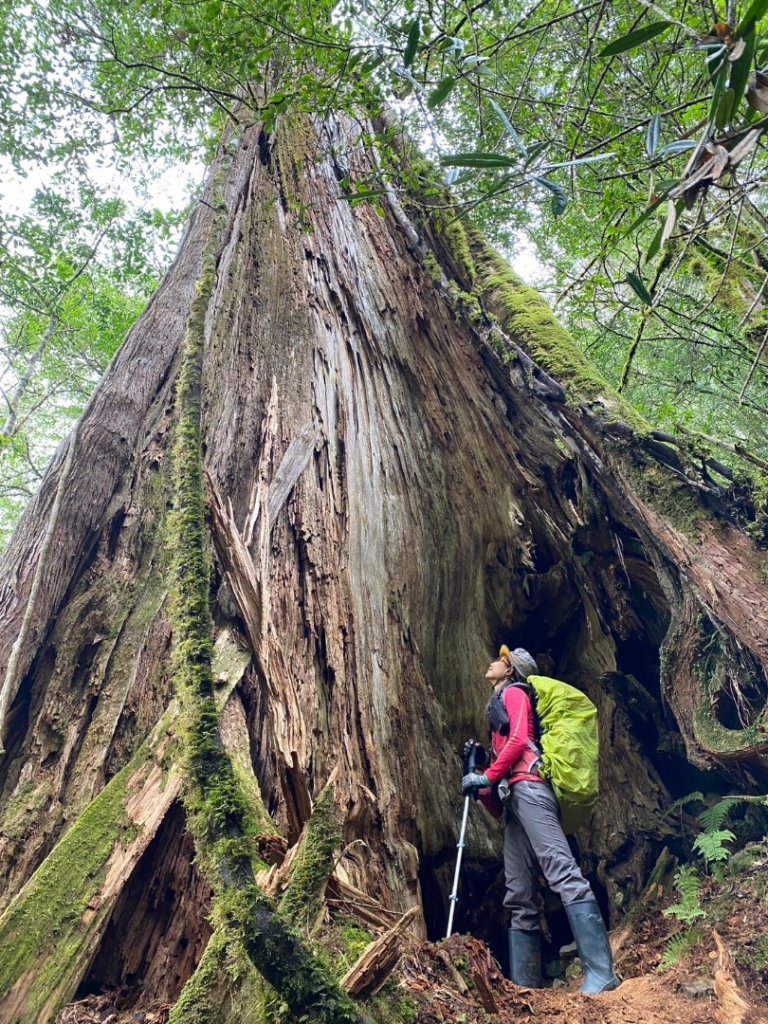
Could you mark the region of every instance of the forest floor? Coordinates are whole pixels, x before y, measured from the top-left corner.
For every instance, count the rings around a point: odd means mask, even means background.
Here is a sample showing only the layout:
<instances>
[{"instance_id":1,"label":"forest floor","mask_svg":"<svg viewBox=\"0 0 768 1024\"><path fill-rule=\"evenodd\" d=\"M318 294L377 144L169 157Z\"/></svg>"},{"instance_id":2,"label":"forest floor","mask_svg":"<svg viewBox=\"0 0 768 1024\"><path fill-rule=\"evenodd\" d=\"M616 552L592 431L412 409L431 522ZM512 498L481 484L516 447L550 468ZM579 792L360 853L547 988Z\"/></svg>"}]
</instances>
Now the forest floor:
<instances>
[{"instance_id":1,"label":"forest floor","mask_svg":"<svg viewBox=\"0 0 768 1024\"><path fill-rule=\"evenodd\" d=\"M553 987L537 990L521 989L505 979L500 966L483 942L471 936L457 934L439 943L414 943L407 946L396 970L370 1007L374 1018L388 1024L578 1024L768 1024L768 839L737 854L719 877L704 877L693 901L687 905L687 923L665 912L679 898L665 890L650 894L612 935L616 968L624 983L615 991L593 998L580 995L577 963L566 970L567 980L556 980ZM116 994L105 993L72 1003L60 1012L56 1024L165 1024L171 1006L122 1008Z\"/></svg>"},{"instance_id":2,"label":"forest floor","mask_svg":"<svg viewBox=\"0 0 768 1024\"><path fill-rule=\"evenodd\" d=\"M414 1024L508 1024L526 1022L549 1024L647 1024L768 1024L768 839L737 854L721 877L703 877L698 897L691 901L688 917L701 914L686 924L665 912L678 898L663 891L644 901L612 937L617 971L624 981L618 989L594 999L579 994L580 976L569 968L570 979L543 990L522 990L506 980L485 944L469 936L455 935L439 944L426 943L406 953L399 966L399 984L412 1004Z\"/></svg>"}]
</instances>

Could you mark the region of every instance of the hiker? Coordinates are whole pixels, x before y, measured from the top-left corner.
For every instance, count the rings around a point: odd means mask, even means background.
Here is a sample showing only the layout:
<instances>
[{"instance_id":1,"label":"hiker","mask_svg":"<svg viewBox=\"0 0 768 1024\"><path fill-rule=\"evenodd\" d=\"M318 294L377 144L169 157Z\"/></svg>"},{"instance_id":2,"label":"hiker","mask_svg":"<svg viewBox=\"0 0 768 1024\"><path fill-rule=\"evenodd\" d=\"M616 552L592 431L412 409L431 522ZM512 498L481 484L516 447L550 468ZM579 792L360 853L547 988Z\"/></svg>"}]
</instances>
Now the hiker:
<instances>
[{"instance_id":1,"label":"hiker","mask_svg":"<svg viewBox=\"0 0 768 1024\"><path fill-rule=\"evenodd\" d=\"M551 889L562 898L585 974L581 992L592 996L615 988L621 983L614 973L608 937L597 902L570 849L562 827L558 803L550 783L540 775L541 761L533 689L526 679L539 673L533 657L521 647L512 651L502 645L498 660L492 662L484 676L494 688L486 709L491 732L492 762L485 768L463 776L462 794L478 797L495 817L502 817L502 802L507 806L504 832L505 906L510 910L509 939L510 980L528 988L541 987L541 950L538 909L535 899L536 861ZM488 758L480 744L469 741L483 760L476 762L481 769Z\"/></svg>"}]
</instances>

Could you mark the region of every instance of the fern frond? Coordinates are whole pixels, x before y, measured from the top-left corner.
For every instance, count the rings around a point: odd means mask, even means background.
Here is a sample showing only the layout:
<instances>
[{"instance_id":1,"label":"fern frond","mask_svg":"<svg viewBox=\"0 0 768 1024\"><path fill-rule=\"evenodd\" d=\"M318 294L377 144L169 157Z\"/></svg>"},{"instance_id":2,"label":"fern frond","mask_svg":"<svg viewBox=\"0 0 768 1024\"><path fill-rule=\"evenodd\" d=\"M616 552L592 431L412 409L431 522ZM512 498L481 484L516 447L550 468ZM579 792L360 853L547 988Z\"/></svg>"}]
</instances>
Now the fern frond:
<instances>
[{"instance_id":1,"label":"fern frond","mask_svg":"<svg viewBox=\"0 0 768 1024\"><path fill-rule=\"evenodd\" d=\"M674 936L667 942L664 953L657 969L660 972L667 970L676 964L700 939L700 932L695 928L691 928Z\"/></svg>"},{"instance_id":2,"label":"fern frond","mask_svg":"<svg viewBox=\"0 0 768 1024\"><path fill-rule=\"evenodd\" d=\"M699 852L708 864L726 860L730 854L730 850L726 844L731 842L736 838L734 833L728 829L719 829L714 831L707 831L699 835L693 843L693 848Z\"/></svg>"},{"instance_id":3,"label":"fern frond","mask_svg":"<svg viewBox=\"0 0 768 1024\"><path fill-rule=\"evenodd\" d=\"M664 813L663 818L667 818L676 811L681 809L688 804L694 802L704 802L704 795L699 791L695 791L677 799L668 807Z\"/></svg>"},{"instance_id":4,"label":"fern frond","mask_svg":"<svg viewBox=\"0 0 768 1024\"><path fill-rule=\"evenodd\" d=\"M697 818L707 833L720 829L727 817L731 809L739 802L737 798L727 797L722 799L717 803L701 812Z\"/></svg>"},{"instance_id":5,"label":"fern frond","mask_svg":"<svg viewBox=\"0 0 768 1024\"><path fill-rule=\"evenodd\" d=\"M690 924L705 914L700 903L700 894L701 880L695 867L691 865L686 865L679 870L675 877L675 885L680 897L679 901L665 910L664 914Z\"/></svg>"}]
</instances>

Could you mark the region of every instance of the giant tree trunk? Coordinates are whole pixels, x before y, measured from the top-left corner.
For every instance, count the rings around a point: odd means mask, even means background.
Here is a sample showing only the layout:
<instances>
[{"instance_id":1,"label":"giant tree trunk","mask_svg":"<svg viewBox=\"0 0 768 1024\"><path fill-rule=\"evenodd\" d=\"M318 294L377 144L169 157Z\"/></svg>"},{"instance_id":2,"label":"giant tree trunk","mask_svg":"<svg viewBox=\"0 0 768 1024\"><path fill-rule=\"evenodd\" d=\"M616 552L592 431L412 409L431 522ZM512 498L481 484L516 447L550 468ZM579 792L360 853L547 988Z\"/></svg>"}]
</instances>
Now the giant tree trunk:
<instances>
[{"instance_id":1,"label":"giant tree trunk","mask_svg":"<svg viewBox=\"0 0 768 1024\"><path fill-rule=\"evenodd\" d=\"M351 123L282 126L273 137L247 126L223 145L210 179L223 184L224 222L204 325L203 441L210 507L214 633L224 742L242 782L260 797L289 843L295 842L316 794L334 769L345 818L342 875L394 911L420 908L421 929L436 935L443 926L457 823L460 741L483 730L484 666L500 641L526 646L552 674L583 687L601 709L603 799L578 841L599 895L613 918L641 888L670 827L661 817L671 798L708 784L703 772L726 773L747 789L764 786L768 595L765 551L739 528L753 513L637 423L590 369L540 298L516 280L483 240L417 201L386 196L381 210L345 201L338 179L368 172L372 159ZM173 499L169 468L181 343L220 200L213 184L192 219L176 262L45 478L1 563L0 662L8 708L0 782L1 901L9 908L0 926L0 1021L46 1021L77 992L140 981L143 999L175 1000L206 944L209 889L192 862L176 761L166 512ZM496 862L499 836L475 815L468 872ZM43 915L30 939L21 906ZM482 913L500 925L500 903L491 899Z\"/></svg>"}]
</instances>

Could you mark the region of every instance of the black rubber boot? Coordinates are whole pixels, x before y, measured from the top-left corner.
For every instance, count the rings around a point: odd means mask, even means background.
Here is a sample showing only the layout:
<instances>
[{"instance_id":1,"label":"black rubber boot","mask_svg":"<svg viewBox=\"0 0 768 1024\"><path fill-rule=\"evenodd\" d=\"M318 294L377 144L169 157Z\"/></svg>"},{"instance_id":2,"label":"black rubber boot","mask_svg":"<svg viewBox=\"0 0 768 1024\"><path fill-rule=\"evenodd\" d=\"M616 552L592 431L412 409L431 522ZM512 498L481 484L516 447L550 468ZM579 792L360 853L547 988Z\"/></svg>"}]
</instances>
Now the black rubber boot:
<instances>
[{"instance_id":1,"label":"black rubber boot","mask_svg":"<svg viewBox=\"0 0 768 1024\"><path fill-rule=\"evenodd\" d=\"M528 988L542 988L541 969L541 940L539 931L522 931L518 929L508 928L509 952L509 978L516 985Z\"/></svg>"},{"instance_id":2,"label":"black rubber boot","mask_svg":"<svg viewBox=\"0 0 768 1024\"><path fill-rule=\"evenodd\" d=\"M614 974L611 950L607 933L597 902L593 900L585 900L569 904L565 908L585 974L581 992L587 995L596 995L619 987L620 979Z\"/></svg>"}]
</instances>

